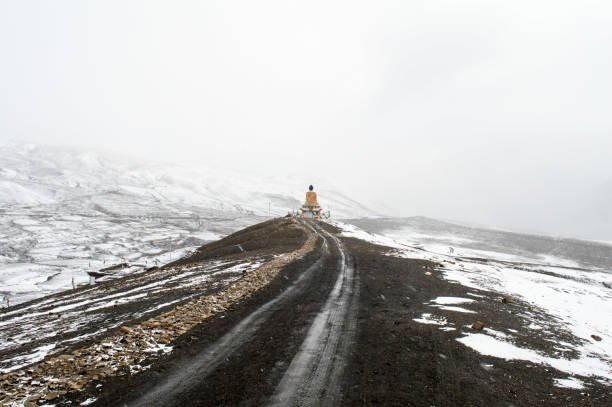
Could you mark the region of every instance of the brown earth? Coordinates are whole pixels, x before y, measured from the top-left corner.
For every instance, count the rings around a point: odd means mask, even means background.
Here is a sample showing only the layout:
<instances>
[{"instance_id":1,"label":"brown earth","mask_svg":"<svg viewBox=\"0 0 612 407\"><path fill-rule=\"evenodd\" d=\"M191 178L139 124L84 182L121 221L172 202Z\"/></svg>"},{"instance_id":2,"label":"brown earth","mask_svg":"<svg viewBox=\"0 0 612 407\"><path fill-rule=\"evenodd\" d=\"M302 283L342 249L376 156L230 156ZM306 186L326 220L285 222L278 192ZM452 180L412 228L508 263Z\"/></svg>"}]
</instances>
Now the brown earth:
<instances>
[{"instance_id":1,"label":"brown earth","mask_svg":"<svg viewBox=\"0 0 612 407\"><path fill-rule=\"evenodd\" d=\"M550 319L545 313L515 299L505 301L496 293L466 288L442 279L435 263L389 256L390 249L338 235L338 230L327 224L302 224L286 218L260 224L202 248L192 256L167 266L176 268L189 267L214 260L256 257L278 262L279 254L300 253L279 263L275 273L265 273L265 264L252 273L262 276L256 287L244 296L228 302L217 312L212 312L170 340L171 353L153 355L139 363L150 368L139 372L120 371L89 381L84 390L69 392L53 401L57 406L74 405L94 396L99 406L148 405L171 406L245 405L373 405L428 406L612 406L611 388L592 378L582 378L587 387L581 391L553 386L553 379L568 376L552 368L524 361L508 361L479 354L456 340L472 330L471 325L478 320L485 324L484 334L504 333L513 335L517 343L547 354L554 354L554 340L576 340L560 324L554 336L536 335L524 328L530 323L524 315ZM439 296L469 297L468 292L478 301L461 306L475 312L471 314L433 308L426 303ZM458 329L443 331L439 326L419 323L413 320L433 311ZM246 276L229 286L216 289L215 296L243 281ZM565 357L576 356L569 350Z\"/></svg>"}]
</instances>

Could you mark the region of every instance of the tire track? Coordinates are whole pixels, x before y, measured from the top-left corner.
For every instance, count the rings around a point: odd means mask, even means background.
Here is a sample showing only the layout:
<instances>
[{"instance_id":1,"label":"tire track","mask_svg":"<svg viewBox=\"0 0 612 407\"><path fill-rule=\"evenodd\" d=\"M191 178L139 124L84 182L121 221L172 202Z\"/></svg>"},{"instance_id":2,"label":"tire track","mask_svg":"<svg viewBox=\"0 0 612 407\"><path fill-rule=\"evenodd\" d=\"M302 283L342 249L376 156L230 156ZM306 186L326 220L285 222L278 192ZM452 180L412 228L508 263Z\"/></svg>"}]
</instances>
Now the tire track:
<instances>
[{"instance_id":1,"label":"tire track","mask_svg":"<svg viewBox=\"0 0 612 407\"><path fill-rule=\"evenodd\" d=\"M320 257L285 290L273 299L262 305L236 325L232 329L186 364L168 374L164 380L144 395L128 404L130 406L173 405L179 395L184 394L195 388L230 356L236 352L252 339L263 324L269 321L271 315L278 310L283 307L300 293L304 291L317 270L321 269L323 264L330 255L328 239L324 235ZM314 229L309 228L318 234Z\"/></svg>"},{"instance_id":2,"label":"tire track","mask_svg":"<svg viewBox=\"0 0 612 407\"><path fill-rule=\"evenodd\" d=\"M324 306L315 318L298 352L293 359L277 387L269 403L270 406L288 406L337 405L341 399L341 381L351 345L355 339L357 304L359 293L359 284L354 265L348 257L342 244L336 237L317 227L318 231L331 240L340 252L339 271L334 287L330 293Z\"/></svg>"}]
</instances>

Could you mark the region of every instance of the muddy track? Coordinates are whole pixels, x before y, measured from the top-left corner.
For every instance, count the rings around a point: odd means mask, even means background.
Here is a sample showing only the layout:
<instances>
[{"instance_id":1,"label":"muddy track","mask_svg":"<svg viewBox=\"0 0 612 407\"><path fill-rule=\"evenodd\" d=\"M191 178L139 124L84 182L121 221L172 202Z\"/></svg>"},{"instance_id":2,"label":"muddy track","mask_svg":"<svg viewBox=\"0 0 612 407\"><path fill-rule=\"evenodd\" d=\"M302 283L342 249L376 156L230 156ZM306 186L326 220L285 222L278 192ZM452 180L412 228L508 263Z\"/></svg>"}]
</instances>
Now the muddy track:
<instances>
[{"instance_id":1,"label":"muddy track","mask_svg":"<svg viewBox=\"0 0 612 407\"><path fill-rule=\"evenodd\" d=\"M323 234L339 249L338 275L333 289L328 296L324 306L316 316L301 346L281 380L269 404L274 406L295 405L336 405L341 399L341 380L349 353L349 348L353 342L356 328L356 312L359 284L353 263L348 257L342 244L338 239L324 230Z\"/></svg>"},{"instance_id":2,"label":"muddy track","mask_svg":"<svg viewBox=\"0 0 612 407\"><path fill-rule=\"evenodd\" d=\"M341 378L355 330L357 280L354 267L341 242L335 237L316 225L306 225L324 241L314 260L299 276L296 280L277 295L257 308L235 325L215 342L204 349L188 362L177 366L152 387L150 382L143 394L127 403L131 406L207 404L212 400L218 400L221 404L237 402L226 398L232 394L241 394L241 402L250 401L258 404L291 405L337 404L341 396ZM257 354L261 352L260 344L275 336L287 345L286 350L277 352L273 364L278 369L266 369L264 365L271 364L269 359L259 368L260 372L268 371L268 376L260 375L265 384L264 394L257 386L241 387L246 383L243 377L228 377L233 371L242 376L244 360L257 361ZM278 321L285 321L288 330L279 329ZM266 402L264 396L274 390L273 396ZM288 366L284 374L279 366ZM215 386L221 380L226 386ZM216 394L219 388L223 388L222 394Z\"/></svg>"}]
</instances>

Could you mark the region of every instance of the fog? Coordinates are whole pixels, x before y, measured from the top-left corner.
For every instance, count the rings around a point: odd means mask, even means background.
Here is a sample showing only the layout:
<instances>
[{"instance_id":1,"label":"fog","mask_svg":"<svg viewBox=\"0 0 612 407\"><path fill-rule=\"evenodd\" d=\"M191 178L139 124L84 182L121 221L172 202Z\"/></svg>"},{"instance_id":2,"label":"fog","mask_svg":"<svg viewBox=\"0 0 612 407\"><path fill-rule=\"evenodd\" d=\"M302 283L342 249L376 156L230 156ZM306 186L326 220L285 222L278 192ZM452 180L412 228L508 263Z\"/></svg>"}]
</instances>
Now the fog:
<instances>
[{"instance_id":1,"label":"fog","mask_svg":"<svg viewBox=\"0 0 612 407\"><path fill-rule=\"evenodd\" d=\"M334 184L356 199L385 204L391 216L421 215L517 230L612 241L612 3L605 1L434 1L360 2L106 1L8 1L0 3L0 138L101 149L170 161L222 166L260 174L313 174Z\"/></svg>"}]
</instances>

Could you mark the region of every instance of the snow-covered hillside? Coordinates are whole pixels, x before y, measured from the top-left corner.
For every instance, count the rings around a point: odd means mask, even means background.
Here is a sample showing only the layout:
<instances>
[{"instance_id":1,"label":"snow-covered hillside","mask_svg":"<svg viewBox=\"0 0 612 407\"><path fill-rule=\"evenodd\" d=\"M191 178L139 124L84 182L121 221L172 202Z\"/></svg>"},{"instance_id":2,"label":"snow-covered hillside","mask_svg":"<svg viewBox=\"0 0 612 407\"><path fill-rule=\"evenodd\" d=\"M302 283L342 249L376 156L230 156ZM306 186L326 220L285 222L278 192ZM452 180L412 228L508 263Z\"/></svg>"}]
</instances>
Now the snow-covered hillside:
<instances>
[{"instance_id":1,"label":"snow-covered hillside","mask_svg":"<svg viewBox=\"0 0 612 407\"><path fill-rule=\"evenodd\" d=\"M260 221L265 217L283 215L299 207L308 183L315 183L323 206L335 217L353 217L372 216L376 213L319 181L286 178L264 179L254 175L210 168L196 168L150 162L80 150L9 143L0 145L0 295L12 304L45 295L87 281L86 271L124 262L135 263L140 267L168 262L209 241Z\"/></svg>"},{"instance_id":2,"label":"snow-covered hillside","mask_svg":"<svg viewBox=\"0 0 612 407\"><path fill-rule=\"evenodd\" d=\"M530 234L463 225L419 216L406 218L355 219L346 221L369 232L381 234L396 239L409 241L435 253L448 254L449 248L453 248L455 255L466 257L527 262L558 266L581 267L612 272L612 243L600 242Z\"/></svg>"},{"instance_id":3,"label":"snow-covered hillside","mask_svg":"<svg viewBox=\"0 0 612 407\"><path fill-rule=\"evenodd\" d=\"M334 217L359 217L376 215L374 211L349 198L323 181L318 183L311 178L298 179L280 176L264 179L257 175L203 167L197 168L169 164L147 163L127 158L65 148L39 147L32 145L0 144L0 206L6 210L17 206L33 209L37 206L54 204L80 211L91 211L116 215L175 214L194 212L211 215L226 213L267 216L270 207L272 215L283 215L299 206L308 184L315 183L321 199L321 204L332 211Z\"/></svg>"}]
</instances>

